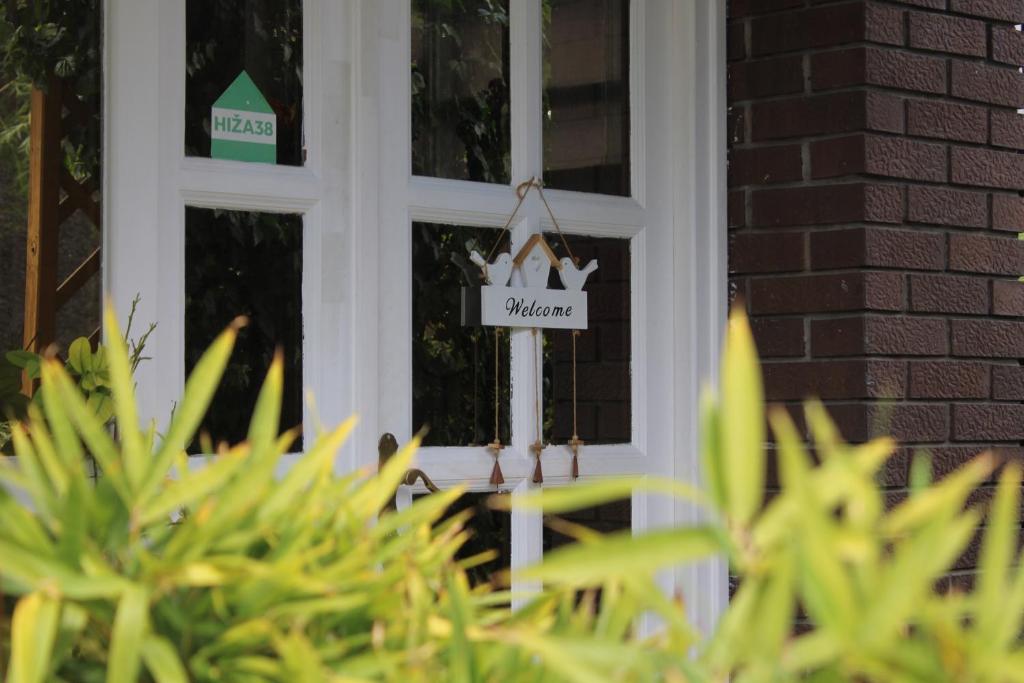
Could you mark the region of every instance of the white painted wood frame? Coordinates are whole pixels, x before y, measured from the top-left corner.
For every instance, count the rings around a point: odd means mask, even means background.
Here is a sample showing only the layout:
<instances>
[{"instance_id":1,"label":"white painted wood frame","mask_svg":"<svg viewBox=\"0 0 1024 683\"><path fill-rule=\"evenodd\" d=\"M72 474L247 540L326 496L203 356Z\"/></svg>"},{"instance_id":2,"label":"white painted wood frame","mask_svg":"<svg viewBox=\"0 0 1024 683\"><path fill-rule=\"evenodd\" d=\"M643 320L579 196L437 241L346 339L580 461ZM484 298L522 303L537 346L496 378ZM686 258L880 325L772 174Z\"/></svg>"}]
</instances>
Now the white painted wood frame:
<instances>
[{"instance_id":1,"label":"white painted wood frame","mask_svg":"<svg viewBox=\"0 0 1024 683\"><path fill-rule=\"evenodd\" d=\"M359 411L362 425L336 462L340 471L375 463L378 435L388 430L403 440L411 436L411 222L424 221L500 228L515 203L511 186L412 177L409 93L410 25L408 0L305 0L303 26L306 165L298 168L184 157L185 0L105 0L104 288L123 315L136 292L143 296L139 320L160 322L148 349L155 360L141 366L139 387L143 414L165 419L184 384L184 206L304 214L303 369L305 389L316 396L318 416L328 425ZM586 477L632 473L697 480L697 405L701 382L713 377L725 311L725 0L633 0L631 7L631 199L547 190L550 205L566 233L630 238L632 285L632 440L627 445L583 447L580 469ZM511 0L512 178L514 184L542 172L540 0ZM720 562L685 568L665 577L666 589L683 591L696 624L709 629L726 602L726 571ZM492 459L482 448L427 449L419 463L441 485L463 482L475 490L486 490ZM527 447L534 432L531 391L514 391L511 445L501 456L506 480L516 493L528 489L533 462ZM633 529L693 522L698 513L683 504L636 494L633 501ZM513 520L513 564L519 567L540 558L541 518L517 513ZM516 331L512 340L512 374L518 386L531 388L537 372L530 331ZM553 229L541 204L529 199L512 234L516 247L535 231ZM543 453L546 486L569 484L570 453L556 445ZM307 444L313 435L312 415L306 413Z\"/></svg>"}]
</instances>

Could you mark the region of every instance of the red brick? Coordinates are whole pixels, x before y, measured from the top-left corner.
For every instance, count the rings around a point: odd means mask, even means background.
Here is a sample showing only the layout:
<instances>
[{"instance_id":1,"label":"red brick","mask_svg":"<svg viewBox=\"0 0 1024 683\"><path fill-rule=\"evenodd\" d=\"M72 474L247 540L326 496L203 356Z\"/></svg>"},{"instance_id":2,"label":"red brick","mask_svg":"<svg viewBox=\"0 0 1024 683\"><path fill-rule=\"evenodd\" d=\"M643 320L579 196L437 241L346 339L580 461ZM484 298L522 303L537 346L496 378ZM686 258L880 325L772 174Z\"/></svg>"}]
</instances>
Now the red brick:
<instances>
[{"instance_id":1,"label":"red brick","mask_svg":"<svg viewBox=\"0 0 1024 683\"><path fill-rule=\"evenodd\" d=\"M819 90L859 85L873 85L938 94L946 93L946 61L942 58L873 47L860 47L814 54L811 59L811 81L813 90Z\"/></svg>"},{"instance_id":2,"label":"red brick","mask_svg":"<svg viewBox=\"0 0 1024 683\"><path fill-rule=\"evenodd\" d=\"M902 0L902 4L911 5L933 9L946 9L946 0Z\"/></svg>"},{"instance_id":3,"label":"red brick","mask_svg":"<svg viewBox=\"0 0 1024 683\"><path fill-rule=\"evenodd\" d=\"M1024 75L1014 69L973 62L954 60L952 65L951 94L960 98L1013 107L1024 107Z\"/></svg>"},{"instance_id":4,"label":"red brick","mask_svg":"<svg viewBox=\"0 0 1024 683\"><path fill-rule=\"evenodd\" d=\"M810 238L811 269L818 270L857 267L900 268L924 270L942 270L945 265L945 236L935 233L887 229L873 226L811 233Z\"/></svg>"},{"instance_id":5,"label":"red brick","mask_svg":"<svg viewBox=\"0 0 1024 683\"><path fill-rule=\"evenodd\" d=\"M812 177L816 179L836 177L853 174L864 174L938 182L946 179L946 148L942 145L894 137L859 134L840 138L835 138L811 143L810 148Z\"/></svg>"},{"instance_id":6,"label":"red brick","mask_svg":"<svg viewBox=\"0 0 1024 683\"><path fill-rule=\"evenodd\" d=\"M906 43L904 13L902 9L874 2L867 2L865 6L864 23L864 37L867 41L900 46Z\"/></svg>"},{"instance_id":7,"label":"red brick","mask_svg":"<svg viewBox=\"0 0 1024 683\"><path fill-rule=\"evenodd\" d=\"M751 24L752 37L751 52L755 55L795 51L818 47L831 47L864 39L864 7L861 1L818 8L768 15L754 19Z\"/></svg>"},{"instance_id":8,"label":"red brick","mask_svg":"<svg viewBox=\"0 0 1024 683\"><path fill-rule=\"evenodd\" d=\"M875 130L887 132L904 132L903 99L887 93L858 91L755 103L751 109L752 130L752 140L756 141L868 130Z\"/></svg>"},{"instance_id":9,"label":"red brick","mask_svg":"<svg viewBox=\"0 0 1024 683\"><path fill-rule=\"evenodd\" d=\"M992 60L1016 66L1024 65L1024 34L1012 27L1005 27L993 26L991 39L992 55Z\"/></svg>"},{"instance_id":10,"label":"red brick","mask_svg":"<svg viewBox=\"0 0 1024 683\"><path fill-rule=\"evenodd\" d=\"M736 18L770 12L778 11L804 5L803 0L732 0L728 3L729 13L729 17Z\"/></svg>"},{"instance_id":11,"label":"red brick","mask_svg":"<svg viewBox=\"0 0 1024 683\"><path fill-rule=\"evenodd\" d=\"M768 400L799 400L811 397L826 399L888 398L902 398L906 392L906 363L901 361L877 360L854 360L850 361L810 361L768 362L763 365L765 395Z\"/></svg>"},{"instance_id":12,"label":"red brick","mask_svg":"<svg viewBox=\"0 0 1024 683\"><path fill-rule=\"evenodd\" d=\"M952 147L951 152L951 178L954 183L1006 189L1024 189L1024 156L1011 152L961 147Z\"/></svg>"},{"instance_id":13,"label":"red brick","mask_svg":"<svg viewBox=\"0 0 1024 683\"><path fill-rule=\"evenodd\" d=\"M988 226L988 204L986 195L982 193L962 191L942 187L928 186L910 186L908 190L908 205L907 218L910 222L980 228Z\"/></svg>"},{"instance_id":14,"label":"red brick","mask_svg":"<svg viewBox=\"0 0 1024 683\"><path fill-rule=\"evenodd\" d=\"M855 183L847 184L759 190L752 192L752 226L774 226L817 225L865 221L884 223L901 223L903 215L904 192L902 188L889 185Z\"/></svg>"},{"instance_id":15,"label":"red brick","mask_svg":"<svg viewBox=\"0 0 1024 683\"><path fill-rule=\"evenodd\" d=\"M862 442L879 435L889 434L901 443L915 443L944 442L949 436L949 411L946 405L903 403L859 403L830 405L829 410L846 440L853 442Z\"/></svg>"},{"instance_id":16,"label":"red brick","mask_svg":"<svg viewBox=\"0 0 1024 683\"><path fill-rule=\"evenodd\" d=\"M746 58L745 33L745 23L739 22L733 22L728 24L726 41L727 49L727 61L733 61L740 60Z\"/></svg>"},{"instance_id":17,"label":"red brick","mask_svg":"<svg viewBox=\"0 0 1024 683\"><path fill-rule=\"evenodd\" d=\"M754 279L750 282L750 310L755 314L774 314L864 310L899 310L903 304L903 280L899 274L879 272L861 272L846 274L824 275L788 276Z\"/></svg>"},{"instance_id":18,"label":"red brick","mask_svg":"<svg viewBox=\"0 0 1024 683\"><path fill-rule=\"evenodd\" d=\"M909 45L913 48L982 57L986 55L986 25L982 21L934 13L911 12L909 18Z\"/></svg>"},{"instance_id":19,"label":"red brick","mask_svg":"<svg viewBox=\"0 0 1024 683\"><path fill-rule=\"evenodd\" d=\"M999 400L1024 400L1024 366L1018 365L1009 366L997 365L992 368L992 398Z\"/></svg>"},{"instance_id":20,"label":"red brick","mask_svg":"<svg viewBox=\"0 0 1024 683\"><path fill-rule=\"evenodd\" d=\"M911 308L913 312L971 314L983 315L989 312L989 291L986 279L942 274L944 275L911 275L909 284Z\"/></svg>"},{"instance_id":21,"label":"red brick","mask_svg":"<svg viewBox=\"0 0 1024 683\"><path fill-rule=\"evenodd\" d=\"M993 145L1018 149L1024 149L1024 117L1015 110L992 109L991 114L991 141Z\"/></svg>"},{"instance_id":22,"label":"red brick","mask_svg":"<svg viewBox=\"0 0 1024 683\"><path fill-rule=\"evenodd\" d=\"M1008 275L1016 275L1024 272L1024 242L1010 237L967 234L951 234L949 245L949 268L954 271Z\"/></svg>"},{"instance_id":23,"label":"red brick","mask_svg":"<svg viewBox=\"0 0 1024 683\"><path fill-rule=\"evenodd\" d=\"M960 357L997 358L1019 358L1024 356L1024 322L991 320L952 320L952 346L953 354Z\"/></svg>"},{"instance_id":24,"label":"red brick","mask_svg":"<svg viewBox=\"0 0 1024 683\"><path fill-rule=\"evenodd\" d=\"M799 271L804 268L804 234L799 232L764 233L741 232L731 235L729 246L729 273L757 273Z\"/></svg>"},{"instance_id":25,"label":"red brick","mask_svg":"<svg viewBox=\"0 0 1024 683\"><path fill-rule=\"evenodd\" d=\"M802 157L800 144L752 148L734 149L729 153L728 182L730 187L752 184L762 184L798 180L802 177Z\"/></svg>"},{"instance_id":26,"label":"red brick","mask_svg":"<svg viewBox=\"0 0 1024 683\"><path fill-rule=\"evenodd\" d=\"M742 227L746 225L745 215L746 209L746 192L743 190L730 190L728 194L728 203L727 207L728 221L728 228Z\"/></svg>"},{"instance_id":27,"label":"red brick","mask_svg":"<svg viewBox=\"0 0 1024 683\"><path fill-rule=\"evenodd\" d=\"M949 10L955 12L1016 23L1024 23L1024 5L1018 0L950 0Z\"/></svg>"},{"instance_id":28,"label":"red brick","mask_svg":"<svg viewBox=\"0 0 1024 683\"><path fill-rule=\"evenodd\" d=\"M1011 316L1024 317L1024 283L1014 280L997 280L993 283L993 314L1001 316ZM1024 340L1022 340L1022 357L1024 357Z\"/></svg>"},{"instance_id":29,"label":"red brick","mask_svg":"<svg viewBox=\"0 0 1024 683\"><path fill-rule=\"evenodd\" d=\"M804 337L805 329L804 320L797 318L752 318L751 325L754 337L761 358L796 357L804 356Z\"/></svg>"},{"instance_id":30,"label":"red brick","mask_svg":"<svg viewBox=\"0 0 1024 683\"><path fill-rule=\"evenodd\" d=\"M1016 195L992 194L992 229L1015 232L1024 231L1024 198Z\"/></svg>"},{"instance_id":31,"label":"red brick","mask_svg":"<svg viewBox=\"0 0 1024 683\"><path fill-rule=\"evenodd\" d=\"M989 397L989 367L982 363L963 361L929 361L910 363L910 398L927 399L984 399Z\"/></svg>"},{"instance_id":32,"label":"red brick","mask_svg":"<svg viewBox=\"0 0 1024 683\"><path fill-rule=\"evenodd\" d=\"M927 318L904 316L887 316L867 315L863 316L815 320L811 324L811 352L816 357L828 357L870 355L939 356L947 354L949 349L946 320L939 318Z\"/></svg>"},{"instance_id":33,"label":"red brick","mask_svg":"<svg viewBox=\"0 0 1024 683\"><path fill-rule=\"evenodd\" d=\"M780 58L741 62L729 65L727 87L729 100L733 102L743 100L801 92L804 86L803 59L799 55Z\"/></svg>"},{"instance_id":34,"label":"red brick","mask_svg":"<svg viewBox=\"0 0 1024 683\"><path fill-rule=\"evenodd\" d=\"M1024 441L1024 405L1006 404L954 404L953 409L953 428L952 441Z\"/></svg>"},{"instance_id":35,"label":"red brick","mask_svg":"<svg viewBox=\"0 0 1024 683\"><path fill-rule=\"evenodd\" d=\"M912 135L970 142L983 143L987 141L987 109L983 107L933 100L912 100L908 102L907 117L907 132Z\"/></svg>"}]
</instances>

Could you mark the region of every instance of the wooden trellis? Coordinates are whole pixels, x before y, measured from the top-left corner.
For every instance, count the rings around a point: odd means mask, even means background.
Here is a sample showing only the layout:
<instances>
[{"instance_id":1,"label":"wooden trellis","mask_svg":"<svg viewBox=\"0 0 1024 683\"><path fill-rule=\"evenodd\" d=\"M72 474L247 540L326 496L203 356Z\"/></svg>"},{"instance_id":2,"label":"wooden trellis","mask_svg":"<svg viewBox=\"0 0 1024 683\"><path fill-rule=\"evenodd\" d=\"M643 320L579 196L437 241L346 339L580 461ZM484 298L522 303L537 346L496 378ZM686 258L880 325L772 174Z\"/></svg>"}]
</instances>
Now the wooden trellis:
<instances>
[{"instance_id":1,"label":"wooden trellis","mask_svg":"<svg viewBox=\"0 0 1024 683\"><path fill-rule=\"evenodd\" d=\"M57 78L52 78L46 90L32 89L31 100L28 225L24 310L24 348L41 353L56 340L56 312L100 270L100 248L96 249L62 281L58 282L58 261L61 227L76 211L80 211L99 229L101 222L101 209L96 186L92 180L77 181L65 166L62 148L63 138L74 125L86 125L92 114L78 97L68 91L66 84ZM95 343L99 338L99 328L91 331L90 339ZM24 390L30 395L33 389L32 383L25 379Z\"/></svg>"}]
</instances>

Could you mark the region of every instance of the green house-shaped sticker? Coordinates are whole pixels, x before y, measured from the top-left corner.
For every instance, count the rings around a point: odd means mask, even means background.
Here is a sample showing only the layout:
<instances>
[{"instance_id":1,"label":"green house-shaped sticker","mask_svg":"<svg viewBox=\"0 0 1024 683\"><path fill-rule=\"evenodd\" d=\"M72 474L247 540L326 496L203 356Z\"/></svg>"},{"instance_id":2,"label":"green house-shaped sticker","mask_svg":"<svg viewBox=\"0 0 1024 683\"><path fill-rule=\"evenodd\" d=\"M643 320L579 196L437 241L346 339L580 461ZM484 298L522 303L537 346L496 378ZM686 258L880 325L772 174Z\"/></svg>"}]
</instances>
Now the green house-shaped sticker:
<instances>
[{"instance_id":1,"label":"green house-shaped sticker","mask_svg":"<svg viewBox=\"0 0 1024 683\"><path fill-rule=\"evenodd\" d=\"M276 149L277 127L276 116L270 106L248 74L243 70L232 83L213 104L211 118L211 158L275 164L277 158Z\"/></svg>"}]
</instances>

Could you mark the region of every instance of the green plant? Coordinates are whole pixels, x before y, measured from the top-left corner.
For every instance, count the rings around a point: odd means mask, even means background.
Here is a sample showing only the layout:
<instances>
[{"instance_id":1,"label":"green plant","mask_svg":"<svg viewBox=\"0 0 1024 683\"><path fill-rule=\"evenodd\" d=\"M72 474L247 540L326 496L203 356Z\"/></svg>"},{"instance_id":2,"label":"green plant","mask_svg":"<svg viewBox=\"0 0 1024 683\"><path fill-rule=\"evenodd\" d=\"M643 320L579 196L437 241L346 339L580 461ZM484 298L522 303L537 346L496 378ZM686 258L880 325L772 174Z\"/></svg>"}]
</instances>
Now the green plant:
<instances>
[{"instance_id":1,"label":"green plant","mask_svg":"<svg viewBox=\"0 0 1024 683\"><path fill-rule=\"evenodd\" d=\"M190 467L184 452L209 406L235 340L235 326L223 333L197 364L164 437L138 427L127 347L115 334L107 357L119 439L111 438L59 362L42 362L41 405L30 407L30 427L15 426L18 467L0 467L0 479L30 495L30 509L0 492L0 579L18 604L0 625L10 636L9 681L161 681L613 681L958 681L1024 681L1024 655L1019 638L1024 610L1024 573L1017 554L1020 467L1005 467L984 534L978 587L970 594L935 594L932 586L966 546L983 515L963 507L972 489L991 475L996 463L984 456L937 483L930 483L923 459L916 462L910 498L888 512L873 476L894 448L888 438L855 447L843 443L819 404L808 403L807 418L821 464L815 465L786 412L770 414L779 455L782 492L766 503L763 492L765 426L757 360L747 322L738 314L731 321L721 378L721 400L706 399L703 411L705 494L681 482L632 478L539 491L517 504L557 513L625 497L638 488L698 502L710 513L702 526L602 535L563 525L579 539L521 575L544 586L514 612L506 606L515 596L486 584L470 589L465 568L488 560L487 554L457 562L454 554L467 538L464 515L441 519L460 489L421 498L406 510L381 515L414 454L415 442L402 449L376 476L333 474L333 458L353 423L320 434L302 459L280 480L274 473L297 430L278 433L283 363L276 358L262 387L245 443L227 447L201 468ZM728 556L741 585L714 633L704 640L688 625L683 607L659 589L655 573L682 562L721 554ZM633 626L648 611L662 620L656 633L642 637ZM92 453L104 474L94 486L82 467L84 452ZM793 634L799 604L811 620L805 631Z\"/></svg>"}]
</instances>

